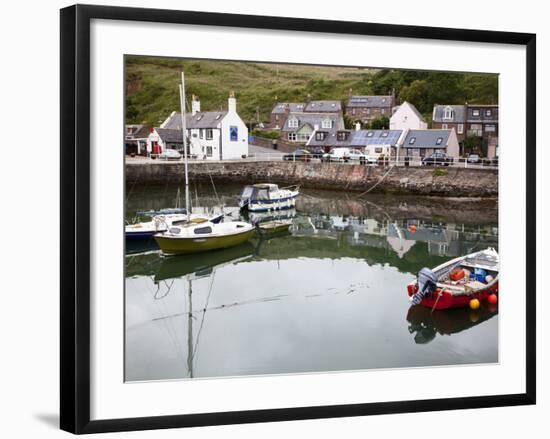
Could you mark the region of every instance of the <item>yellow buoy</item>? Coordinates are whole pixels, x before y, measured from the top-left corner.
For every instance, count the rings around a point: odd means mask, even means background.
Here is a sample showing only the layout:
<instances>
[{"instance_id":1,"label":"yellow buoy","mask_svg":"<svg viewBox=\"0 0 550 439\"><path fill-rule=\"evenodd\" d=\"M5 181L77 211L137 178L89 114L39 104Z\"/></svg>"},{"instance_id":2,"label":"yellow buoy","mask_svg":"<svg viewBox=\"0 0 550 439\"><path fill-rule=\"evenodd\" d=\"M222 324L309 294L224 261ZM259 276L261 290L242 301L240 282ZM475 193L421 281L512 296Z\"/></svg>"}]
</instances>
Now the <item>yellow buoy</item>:
<instances>
[{"instance_id":1,"label":"yellow buoy","mask_svg":"<svg viewBox=\"0 0 550 439\"><path fill-rule=\"evenodd\" d=\"M479 300L474 298L470 300L469 305L471 309L476 310L480 307L480 303Z\"/></svg>"}]
</instances>

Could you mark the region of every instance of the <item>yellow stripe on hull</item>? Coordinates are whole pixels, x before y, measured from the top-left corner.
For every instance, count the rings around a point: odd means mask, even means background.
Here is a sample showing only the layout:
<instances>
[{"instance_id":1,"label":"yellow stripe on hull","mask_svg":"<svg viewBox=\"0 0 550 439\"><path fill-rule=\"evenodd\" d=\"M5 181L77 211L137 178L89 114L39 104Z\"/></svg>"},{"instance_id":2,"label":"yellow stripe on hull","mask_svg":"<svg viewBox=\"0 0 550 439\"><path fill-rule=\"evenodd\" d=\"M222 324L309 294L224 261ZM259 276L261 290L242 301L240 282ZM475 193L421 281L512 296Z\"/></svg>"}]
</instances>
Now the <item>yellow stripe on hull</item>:
<instances>
[{"instance_id":1,"label":"yellow stripe on hull","mask_svg":"<svg viewBox=\"0 0 550 439\"><path fill-rule=\"evenodd\" d=\"M175 237L172 238L160 235L154 237L162 251L167 254L188 254L226 248L236 246L245 242L249 239L257 232L254 228L245 232L226 236L204 237L181 238Z\"/></svg>"}]
</instances>

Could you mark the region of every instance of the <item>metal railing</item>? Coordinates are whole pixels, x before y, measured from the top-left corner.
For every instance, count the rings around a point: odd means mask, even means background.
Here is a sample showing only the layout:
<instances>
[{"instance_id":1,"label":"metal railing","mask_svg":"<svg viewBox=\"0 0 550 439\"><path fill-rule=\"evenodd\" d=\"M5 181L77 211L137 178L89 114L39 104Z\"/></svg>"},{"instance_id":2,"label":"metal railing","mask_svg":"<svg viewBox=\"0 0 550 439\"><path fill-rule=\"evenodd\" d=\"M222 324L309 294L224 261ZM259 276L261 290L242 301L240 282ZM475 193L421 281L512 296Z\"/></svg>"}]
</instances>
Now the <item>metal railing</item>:
<instances>
[{"instance_id":1,"label":"metal railing","mask_svg":"<svg viewBox=\"0 0 550 439\"><path fill-rule=\"evenodd\" d=\"M448 167L461 168L484 169L498 169L498 159L491 159L481 158L475 162L466 158L432 159L427 157L423 158L418 156L412 157L403 156L401 157L381 157L377 158L373 157L354 159L350 158L328 159L324 158L322 159L317 155L310 155L306 156L289 153L275 152L263 153L253 153L237 158L218 160L191 157L189 163L228 162L257 162L280 161L318 163L323 162L329 164L363 165L367 166L382 167L396 166L403 167ZM144 157L142 158L135 158L130 161L148 160L152 159ZM174 162L175 160L156 159L160 162Z\"/></svg>"}]
</instances>

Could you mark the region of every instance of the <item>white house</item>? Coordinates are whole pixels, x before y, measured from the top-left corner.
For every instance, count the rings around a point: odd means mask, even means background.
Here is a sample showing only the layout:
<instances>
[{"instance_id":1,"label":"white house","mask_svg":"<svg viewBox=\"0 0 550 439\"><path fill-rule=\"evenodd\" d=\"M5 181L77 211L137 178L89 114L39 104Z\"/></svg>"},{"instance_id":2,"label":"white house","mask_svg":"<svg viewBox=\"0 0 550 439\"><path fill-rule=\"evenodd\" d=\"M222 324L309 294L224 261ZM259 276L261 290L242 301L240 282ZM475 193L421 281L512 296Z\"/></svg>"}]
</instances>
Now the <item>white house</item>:
<instances>
[{"instance_id":1,"label":"white house","mask_svg":"<svg viewBox=\"0 0 550 439\"><path fill-rule=\"evenodd\" d=\"M429 128L426 122L415 106L405 101L404 103L397 107L390 118L390 129L395 130L418 129L420 130Z\"/></svg>"},{"instance_id":2,"label":"white house","mask_svg":"<svg viewBox=\"0 0 550 439\"><path fill-rule=\"evenodd\" d=\"M188 152L192 157L213 160L237 159L248 155L248 128L239 116L236 109L236 99L232 92L229 98L227 111L200 112L200 101L193 95L191 113L186 115L186 127L190 143ZM181 113L173 112L156 131L168 130L171 132L182 131L182 120ZM184 150L182 142L178 149Z\"/></svg>"}]
</instances>

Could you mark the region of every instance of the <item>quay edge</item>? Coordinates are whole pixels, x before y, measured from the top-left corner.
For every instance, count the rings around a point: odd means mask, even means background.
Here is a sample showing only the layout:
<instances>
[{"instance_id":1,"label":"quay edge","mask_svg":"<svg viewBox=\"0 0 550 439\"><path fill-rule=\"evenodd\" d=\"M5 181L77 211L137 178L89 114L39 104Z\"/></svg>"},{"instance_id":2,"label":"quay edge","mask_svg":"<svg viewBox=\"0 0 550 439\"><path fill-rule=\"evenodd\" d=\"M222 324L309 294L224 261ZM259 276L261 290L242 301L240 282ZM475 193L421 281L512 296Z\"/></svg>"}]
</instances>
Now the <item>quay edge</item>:
<instances>
[{"instance_id":1,"label":"quay edge","mask_svg":"<svg viewBox=\"0 0 550 439\"><path fill-rule=\"evenodd\" d=\"M219 162L189 162L189 180L210 180L240 183L263 182L271 182L288 185L295 184L308 188L352 191L357 192L365 191L377 184L371 192L456 197L475 197L490 198L498 197L498 170L450 167L441 172L432 167L395 167L388 173L389 168L359 165L313 162L308 163L276 161L247 162L243 161ZM168 182L181 183L184 173L184 162L138 161L125 163L125 176L126 184L164 184Z\"/></svg>"}]
</instances>

